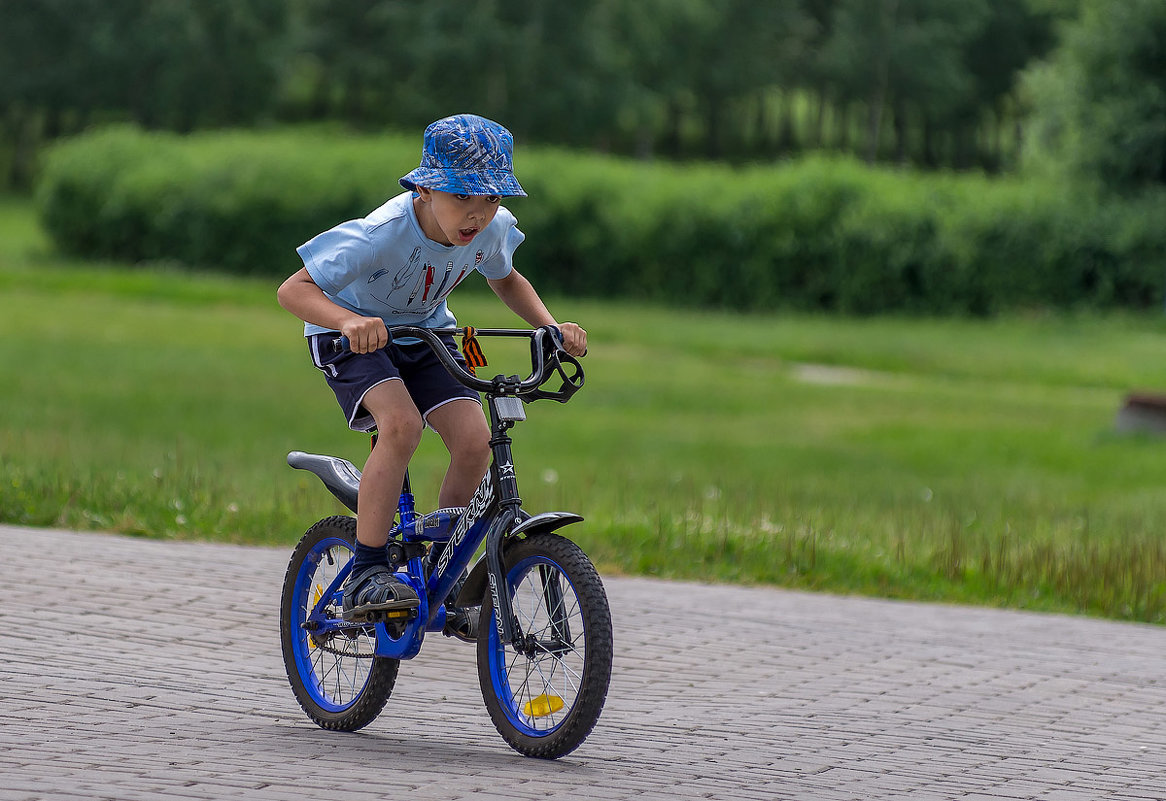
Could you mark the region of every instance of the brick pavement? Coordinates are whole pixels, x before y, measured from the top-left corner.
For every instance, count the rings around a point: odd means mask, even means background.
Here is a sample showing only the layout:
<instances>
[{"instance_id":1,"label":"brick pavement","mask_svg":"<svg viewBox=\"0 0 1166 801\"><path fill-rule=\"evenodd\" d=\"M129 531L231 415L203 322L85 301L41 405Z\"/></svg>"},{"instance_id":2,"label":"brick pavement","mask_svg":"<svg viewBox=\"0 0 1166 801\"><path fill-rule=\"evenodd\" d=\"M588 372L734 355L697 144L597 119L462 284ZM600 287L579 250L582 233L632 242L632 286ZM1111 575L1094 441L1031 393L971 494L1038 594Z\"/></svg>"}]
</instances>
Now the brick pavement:
<instances>
[{"instance_id":1,"label":"brick pavement","mask_svg":"<svg viewBox=\"0 0 1166 801\"><path fill-rule=\"evenodd\" d=\"M1060 616L607 577L616 628L616 661L608 705L594 734L577 752L555 763L526 759L511 751L493 729L479 696L471 646L431 635L419 657L405 664L383 717L358 734L320 731L302 715L285 681L277 634L278 597L287 551L0 526L0 561L6 581L0 609L0 799L289 799L318 794L343 799L759 799L921 799L1086 801L1166 798L1166 629Z\"/></svg>"}]
</instances>

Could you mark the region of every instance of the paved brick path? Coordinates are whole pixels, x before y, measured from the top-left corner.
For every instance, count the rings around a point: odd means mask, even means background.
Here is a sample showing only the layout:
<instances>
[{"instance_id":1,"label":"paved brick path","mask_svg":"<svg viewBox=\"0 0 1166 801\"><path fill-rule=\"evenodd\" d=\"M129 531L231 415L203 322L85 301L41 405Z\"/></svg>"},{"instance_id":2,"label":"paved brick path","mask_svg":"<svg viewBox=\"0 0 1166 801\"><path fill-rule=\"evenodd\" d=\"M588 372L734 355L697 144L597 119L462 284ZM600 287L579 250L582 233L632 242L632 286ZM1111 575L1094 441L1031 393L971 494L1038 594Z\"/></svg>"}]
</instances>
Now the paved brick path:
<instances>
[{"instance_id":1,"label":"paved brick path","mask_svg":"<svg viewBox=\"0 0 1166 801\"><path fill-rule=\"evenodd\" d=\"M616 625L616 662L608 705L596 731L580 750L557 763L526 759L510 751L488 721L477 687L472 647L433 635L418 658L406 664L384 716L359 734L335 734L318 729L303 717L285 681L277 636L278 591L288 554L281 550L156 541L0 526L0 563L5 581L0 609L0 799L222 799L499 799L977 799L1119 800L1166 798L1166 629L1055 616L616 578L606 579Z\"/></svg>"}]
</instances>

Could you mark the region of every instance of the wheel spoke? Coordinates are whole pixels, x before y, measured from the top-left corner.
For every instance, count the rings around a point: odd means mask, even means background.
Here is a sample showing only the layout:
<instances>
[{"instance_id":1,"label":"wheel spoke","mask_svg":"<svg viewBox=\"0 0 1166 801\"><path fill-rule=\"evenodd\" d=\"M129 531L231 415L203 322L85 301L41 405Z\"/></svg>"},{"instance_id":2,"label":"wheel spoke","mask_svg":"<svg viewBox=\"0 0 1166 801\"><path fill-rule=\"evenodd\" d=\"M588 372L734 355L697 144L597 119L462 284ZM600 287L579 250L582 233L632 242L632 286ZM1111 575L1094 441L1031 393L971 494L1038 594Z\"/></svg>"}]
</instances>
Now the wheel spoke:
<instances>
[{"instance_id":1,"label":"wheel spoke","mask_svg":"<svg viewBox=\"0 0 1166 801\"><path fill-rule=\"evenodd\" d=\"M514 714L520 714L535 728L554 728L573 706L578 698L582 682L581 669L574 666L575 661L582 664L584 657L577 647L570 632L583 632L577 597L561 573L554 565L540 564L537 570L527 572L516 589L514 606L525 634L531 638L536 653L528 656L511 647L507 649L507 674L511 677ZM532 707L536 700L553 697L562 699L563 709L541 715L529 715L522 711ZM553 644L556 650L551 650L547 643Z\"/></svg>"}]
</instances>

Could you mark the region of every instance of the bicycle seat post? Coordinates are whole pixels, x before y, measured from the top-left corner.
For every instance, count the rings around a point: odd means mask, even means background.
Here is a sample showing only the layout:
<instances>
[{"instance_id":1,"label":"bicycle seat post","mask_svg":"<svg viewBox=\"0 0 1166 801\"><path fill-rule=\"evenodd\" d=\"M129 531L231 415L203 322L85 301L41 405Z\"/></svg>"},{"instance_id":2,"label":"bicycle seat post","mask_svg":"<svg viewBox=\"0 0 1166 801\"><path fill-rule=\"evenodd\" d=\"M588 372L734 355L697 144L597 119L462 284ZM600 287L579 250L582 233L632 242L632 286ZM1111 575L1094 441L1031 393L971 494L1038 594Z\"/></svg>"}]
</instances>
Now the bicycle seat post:
<instances>
[{"instance_id":1,"label":"bicycle seat post","mask_svg":"<svg viewBox=\"0 0 1166 801\"><path fill-rule=\"evenodd\" d=\"M402 490L399 499L398 506L399 524L402 531L410 530L414 525L418 516L415 507L415 500L411 488L409 472L406 467L403 481Z\"/></svg>"}]
</instances>

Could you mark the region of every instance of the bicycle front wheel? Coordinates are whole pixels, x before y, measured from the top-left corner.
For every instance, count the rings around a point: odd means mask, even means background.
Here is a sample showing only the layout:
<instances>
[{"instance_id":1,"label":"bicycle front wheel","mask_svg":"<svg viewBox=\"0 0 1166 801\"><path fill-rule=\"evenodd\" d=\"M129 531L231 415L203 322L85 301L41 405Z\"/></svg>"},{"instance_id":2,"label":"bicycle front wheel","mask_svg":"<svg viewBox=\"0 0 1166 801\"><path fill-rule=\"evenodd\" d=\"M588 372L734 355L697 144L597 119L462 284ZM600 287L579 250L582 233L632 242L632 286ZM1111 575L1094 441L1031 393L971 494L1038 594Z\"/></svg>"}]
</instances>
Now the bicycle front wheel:
<instances>
[{"instance_id":1,"label":"bicycle front wheel","mask_svg":"<svg viewBox=\"0 0 1166 801\"><path fill-rule=\"evenodd\" d=\"M351 559L354 550L356 522L352 517L337 516L323 519L308 530L293 553L284 581L280 620L280 634L285 667L295 697L309 718L327 730L354 731L371 723L383 709L393 689L400 660L374 656L375 631L372 626L345 623L342 618L338 578Z\"/></svg>"},{"instance_id":2,"label":"bicycle front wheel","mask_svg":"<svg viewBox=\"0 0 1166 801\"><path fill-rule=\"evenodd\" d=\"M570 753L586 739L600 716L609 686L613 648L611 619L607 597L598 573L579 546L557 534L535 534L511 547L505 557L507 585L512 592L512 607L523 635L514 643L504 645L499 637L492 600L488 592L482 605L477 648L479 681L487 709L496 728L510 746L526 756L554 759Z\"/></svg>"}]
</instances>

